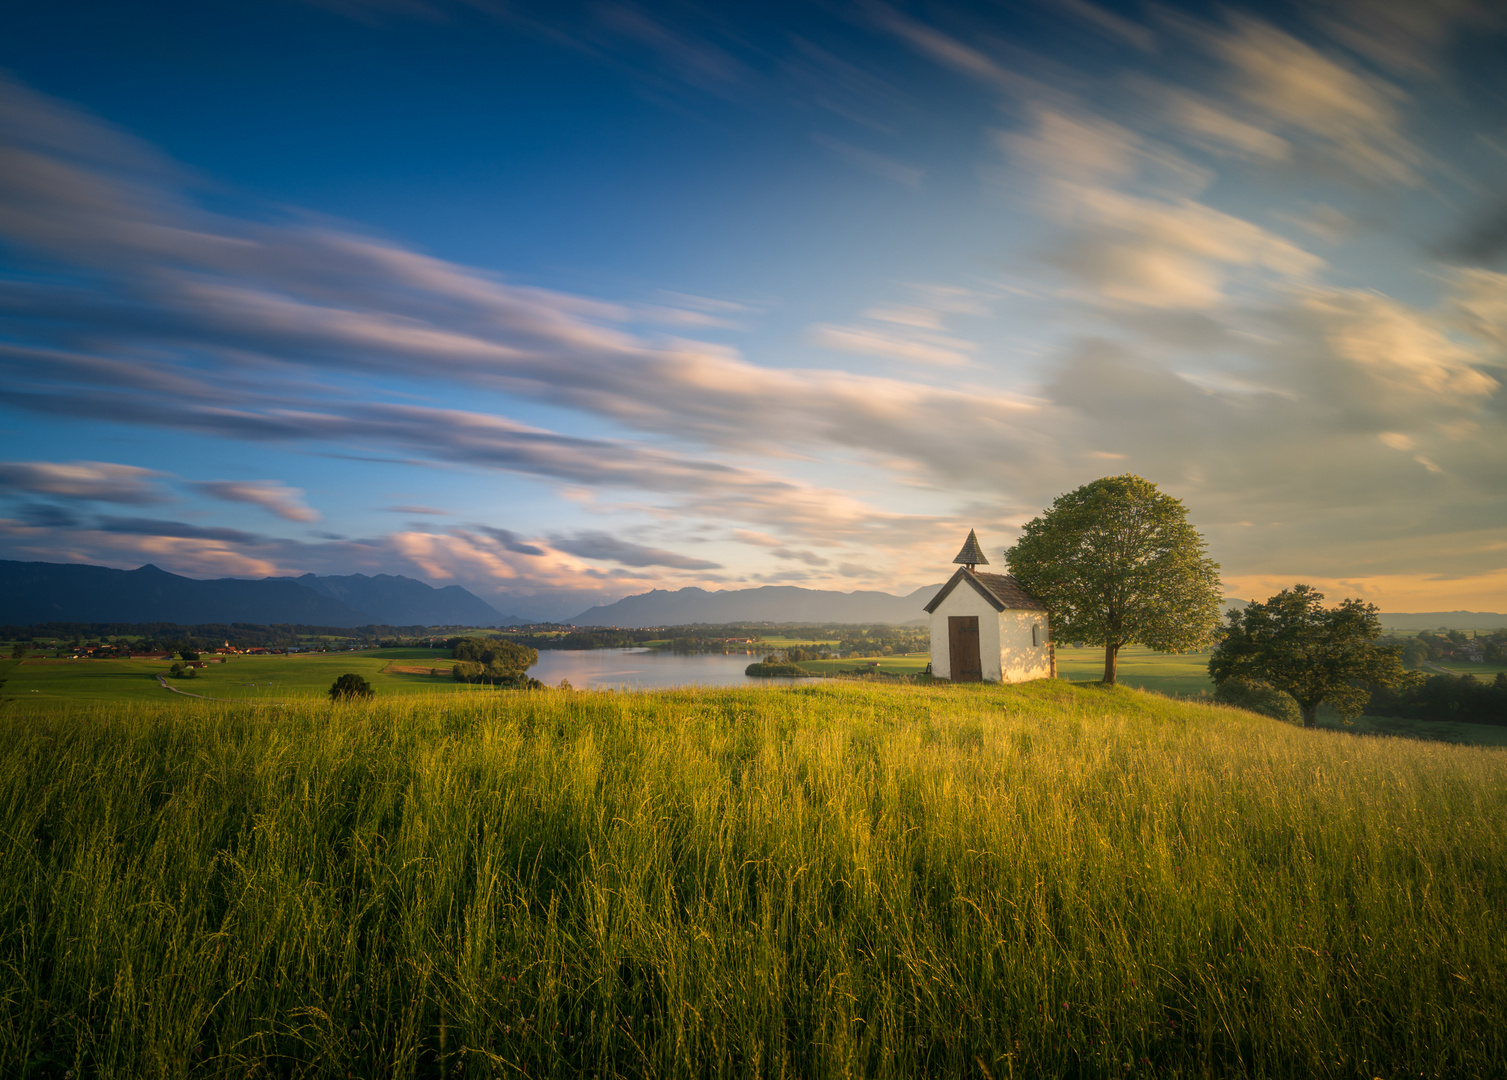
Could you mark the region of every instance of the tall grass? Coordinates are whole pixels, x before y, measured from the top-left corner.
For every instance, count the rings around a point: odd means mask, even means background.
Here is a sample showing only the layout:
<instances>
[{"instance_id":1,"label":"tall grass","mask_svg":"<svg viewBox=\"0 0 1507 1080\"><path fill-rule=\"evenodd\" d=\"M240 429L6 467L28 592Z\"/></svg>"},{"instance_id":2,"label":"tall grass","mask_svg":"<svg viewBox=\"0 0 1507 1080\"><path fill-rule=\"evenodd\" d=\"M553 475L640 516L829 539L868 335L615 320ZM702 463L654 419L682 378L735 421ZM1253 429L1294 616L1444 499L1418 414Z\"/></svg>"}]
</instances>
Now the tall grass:
<instances>
[{"instance_id":1,"label":"tall grass","mask_svg":"<svg viewBox=\"0 0 1507 1080\"><path fill-rule=\"evenodd\" d=\"M1012 688L836 686L643 694L543 692L258 711L209 705L192 713L137 707L0 717L0 965L0 1074L44 1076L941 1076L1503 1076L1507 1048L1507 752L1308 732L1231 710L1058 682Z\"/></svg>"}]
</instances>

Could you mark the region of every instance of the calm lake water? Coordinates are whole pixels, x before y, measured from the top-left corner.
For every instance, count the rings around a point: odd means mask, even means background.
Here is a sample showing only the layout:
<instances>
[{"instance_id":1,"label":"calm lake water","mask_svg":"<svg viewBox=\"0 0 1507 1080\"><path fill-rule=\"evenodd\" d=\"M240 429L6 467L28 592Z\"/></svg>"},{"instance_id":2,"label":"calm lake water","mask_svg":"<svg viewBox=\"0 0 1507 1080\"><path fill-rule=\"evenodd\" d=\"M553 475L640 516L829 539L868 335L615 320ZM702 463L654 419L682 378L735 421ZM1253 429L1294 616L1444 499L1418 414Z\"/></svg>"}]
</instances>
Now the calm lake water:
<instances>
[{"instance_id":1,"label":"calm lake water","mask_svg":"<svg viewBox=\"0 0 1507 1080\"><path fill-rule=\"evenodd\" d=\"M540 650L538 663L529 669L529 675L553 687L565 678L574 687L649 689L696 685L717 686L786 685L812 681L805 679L750 678L744 674L745 668L762 657L750 653L717 654L678 654L648 649L602 649L577 651L563 650Z\"/></svg>"}]
</instances>

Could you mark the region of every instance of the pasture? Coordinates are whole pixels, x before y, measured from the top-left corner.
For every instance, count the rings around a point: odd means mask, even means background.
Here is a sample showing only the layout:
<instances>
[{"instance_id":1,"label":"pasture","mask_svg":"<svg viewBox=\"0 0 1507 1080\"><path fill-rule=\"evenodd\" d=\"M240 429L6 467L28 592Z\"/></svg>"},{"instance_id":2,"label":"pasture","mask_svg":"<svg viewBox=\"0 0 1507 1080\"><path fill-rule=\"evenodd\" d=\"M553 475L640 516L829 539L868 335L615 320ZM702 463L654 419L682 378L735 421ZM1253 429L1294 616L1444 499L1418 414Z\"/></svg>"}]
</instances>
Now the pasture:
<instances>
[{"instance_id":1,"label":"pasture","mask_svg":"<svg viewBox=\"0 0 1507 1080\"><path fill-rule=\"evenodd\" d=\"M1507 665L1487 663L1477 663L1466 661L1447 660L1434 662L1434 666L1450 673L1463 675L1468 674L1482 681L1492 681L1497 674L1507 670Z\"/></svg>"},{"instance_id":2,"label":"pasture","mask_svg":"<svg viewBox=\"0 0 1507 1080\"><path fill-rule=\"evenodd\" d=\"M455 684L449 675L453 661L445 650L393 648L346 652L230 657L223 663L210 662L191 678L168 678L168 684L191 695L251 702L323 696L337 676L351 671L368 679L378 694L452 693L466 690L465 684ZM185 707L195 699L163 691L155 676L168 673L175 660L100 660L54 661L31 659L10 671L4 694L32 706L55 709L79 702L165 703ZM436 668L440 676L383 671L388 666Z\"/></svg>"},{"instance_id":3,"label":"pasture","mask_svg":"<svg viewBox=\"0 0 1507 1080\"><path fill-rule=\"evenodd\" d=\"M857 669L871 670L888 675L920 675L930 663L930 653L912 653L892 656L866 658L854 657L840 659L803 661L796 665L804 671L828 676Z\"/></svg>"},{"instance_id":4,"label":"pasture","mask_svg":"<svg viewBox=\"0 0 1507 1080\"><path fill-rule=\"evenodd\" d=\"M307 701L279 710L159 701L0 712L0 953L9 989L0 999L0 1074L20 1076L827 1077L1385 1077L1502 1075L1507 1033L1507 752L1304 730L1245 713L1136 691L1045 681L1016 687L832 683L777 689L380 697L367 705Z\"/></svg>"}]
</instances>

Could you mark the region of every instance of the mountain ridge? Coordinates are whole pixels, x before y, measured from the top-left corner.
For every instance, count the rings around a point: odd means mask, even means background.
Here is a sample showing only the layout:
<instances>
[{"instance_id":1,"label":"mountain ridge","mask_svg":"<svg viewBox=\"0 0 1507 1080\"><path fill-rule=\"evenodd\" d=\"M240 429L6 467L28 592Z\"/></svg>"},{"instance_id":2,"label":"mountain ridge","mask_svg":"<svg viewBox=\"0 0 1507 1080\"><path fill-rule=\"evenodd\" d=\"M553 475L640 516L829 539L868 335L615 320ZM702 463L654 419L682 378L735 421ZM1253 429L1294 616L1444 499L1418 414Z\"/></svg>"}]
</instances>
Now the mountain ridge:
<instances>
[{"instance_id":1,"label":"mountain ridge","mask_svg":"<svg viewBox=\"0 0 1507 1080\"><path fill-rule=\"evenodd\" d=\"M927 585L901 596L875 591L814 590L796 586L764 586L747 589L710 591L692 586L673 591L657 589L594 607L563 622L579 626L613 626L635 628L666 625L719 624L746 622L873 623L904 623L925 620L924 604L940 589L941 583Z\"/></svg>"},{"instance_id":2,"label":"mountain ridge","mask_svg":"<svg viewBox=\"0 0 1507 1080\"><path fill-rule=\"evenodd\" d=\"M525 621L504 615L458 585L437 589L415 579L390 575L303 576L298 578L195 579L173 574L149 563L130 571L84 564L0 560L0 623L23 625L47 622L169 622L187 625L217 623L297 624L348 627L371 625L509 625Z\"/></svg>"}]
</instances>

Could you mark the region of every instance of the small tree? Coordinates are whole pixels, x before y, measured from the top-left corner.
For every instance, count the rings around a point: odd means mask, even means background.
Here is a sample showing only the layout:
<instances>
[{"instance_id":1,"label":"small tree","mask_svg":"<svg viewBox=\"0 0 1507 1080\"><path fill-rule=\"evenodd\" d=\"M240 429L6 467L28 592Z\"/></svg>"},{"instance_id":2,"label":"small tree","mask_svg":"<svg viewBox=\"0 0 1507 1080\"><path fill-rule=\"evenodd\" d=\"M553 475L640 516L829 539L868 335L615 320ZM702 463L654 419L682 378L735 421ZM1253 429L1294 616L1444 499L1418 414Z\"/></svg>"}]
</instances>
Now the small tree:
<instances>
[{"instance_id":1,"label":"small tree","mask_svg":"<svg viewBox=\"0 0 1507 1080\"><path fill-rule=\"evenodd\" d=\"M357 699L367 699L373 697L374 692L369 682L359 674L347 673L338 677L331 686L329 690L329 695L332 701L337 701Z\"/></svg>"},{"instance_id":2,"label":"small tree","mask_svg":"<svg viewBox=\"0 0 1507 1080\"><path fill-rule=\"evenodd\" d=\"M1184 504L1136 475L1102 478L1059 497L1045 514L1026 524L1019 542L1004 553L1011 571L1024 587L1047 606L1056 639L1102 643L1105 650L1104 683L1116 682L1118 650L1135 642L1163 652L1186 652L1207 646L1219 624L1221 597L1217 563L1204 557L1205 541L1187 521Z\"/></svg>"},{"instance_id":3,"label":"small tree","mask_svg":"<svg viewBox=\"0 0 1507 1080\"><path fill-rule=\"evenodd\" d=\"M1292 696L1297 701L1305 728L1315 728L1318 705L1328 702L1344 717L1359 716L1369 699L1371 686L1394 687L1408 685L1418 677L1403 668L1400 648L1378 644L1381 628L1376 606L1354 599L1346 599L1336 608L1324 608L1323 594L1301 583L1261 603L1251 603L1243 611L1231 610L1225 636L1209 661L1209 671L1217 686L1237 677L1256 680Z\"/></svg>"},{"instance_id":4,"label":"small tree","mask_svg":"<svg viewBox=\"0 0 1507 1080\"><path fill-rule=\"evenodd\" d=\"M197 661L201 658L201 654L195 649L189 647L185 647L179 650L179 655L182 660L190 662Z\"/></svg>"},{"instance_id":5,"label":"small tree","mask_svg":"<svg viewBox=\"0 0 1507 1080\"><path fill-rule=\"evenodd\" d=\"M23 659L27 655L28 649L26 644L22 642L16 642L11 651L11 658L18 660Z\"/></svg>"}]
</instances>

